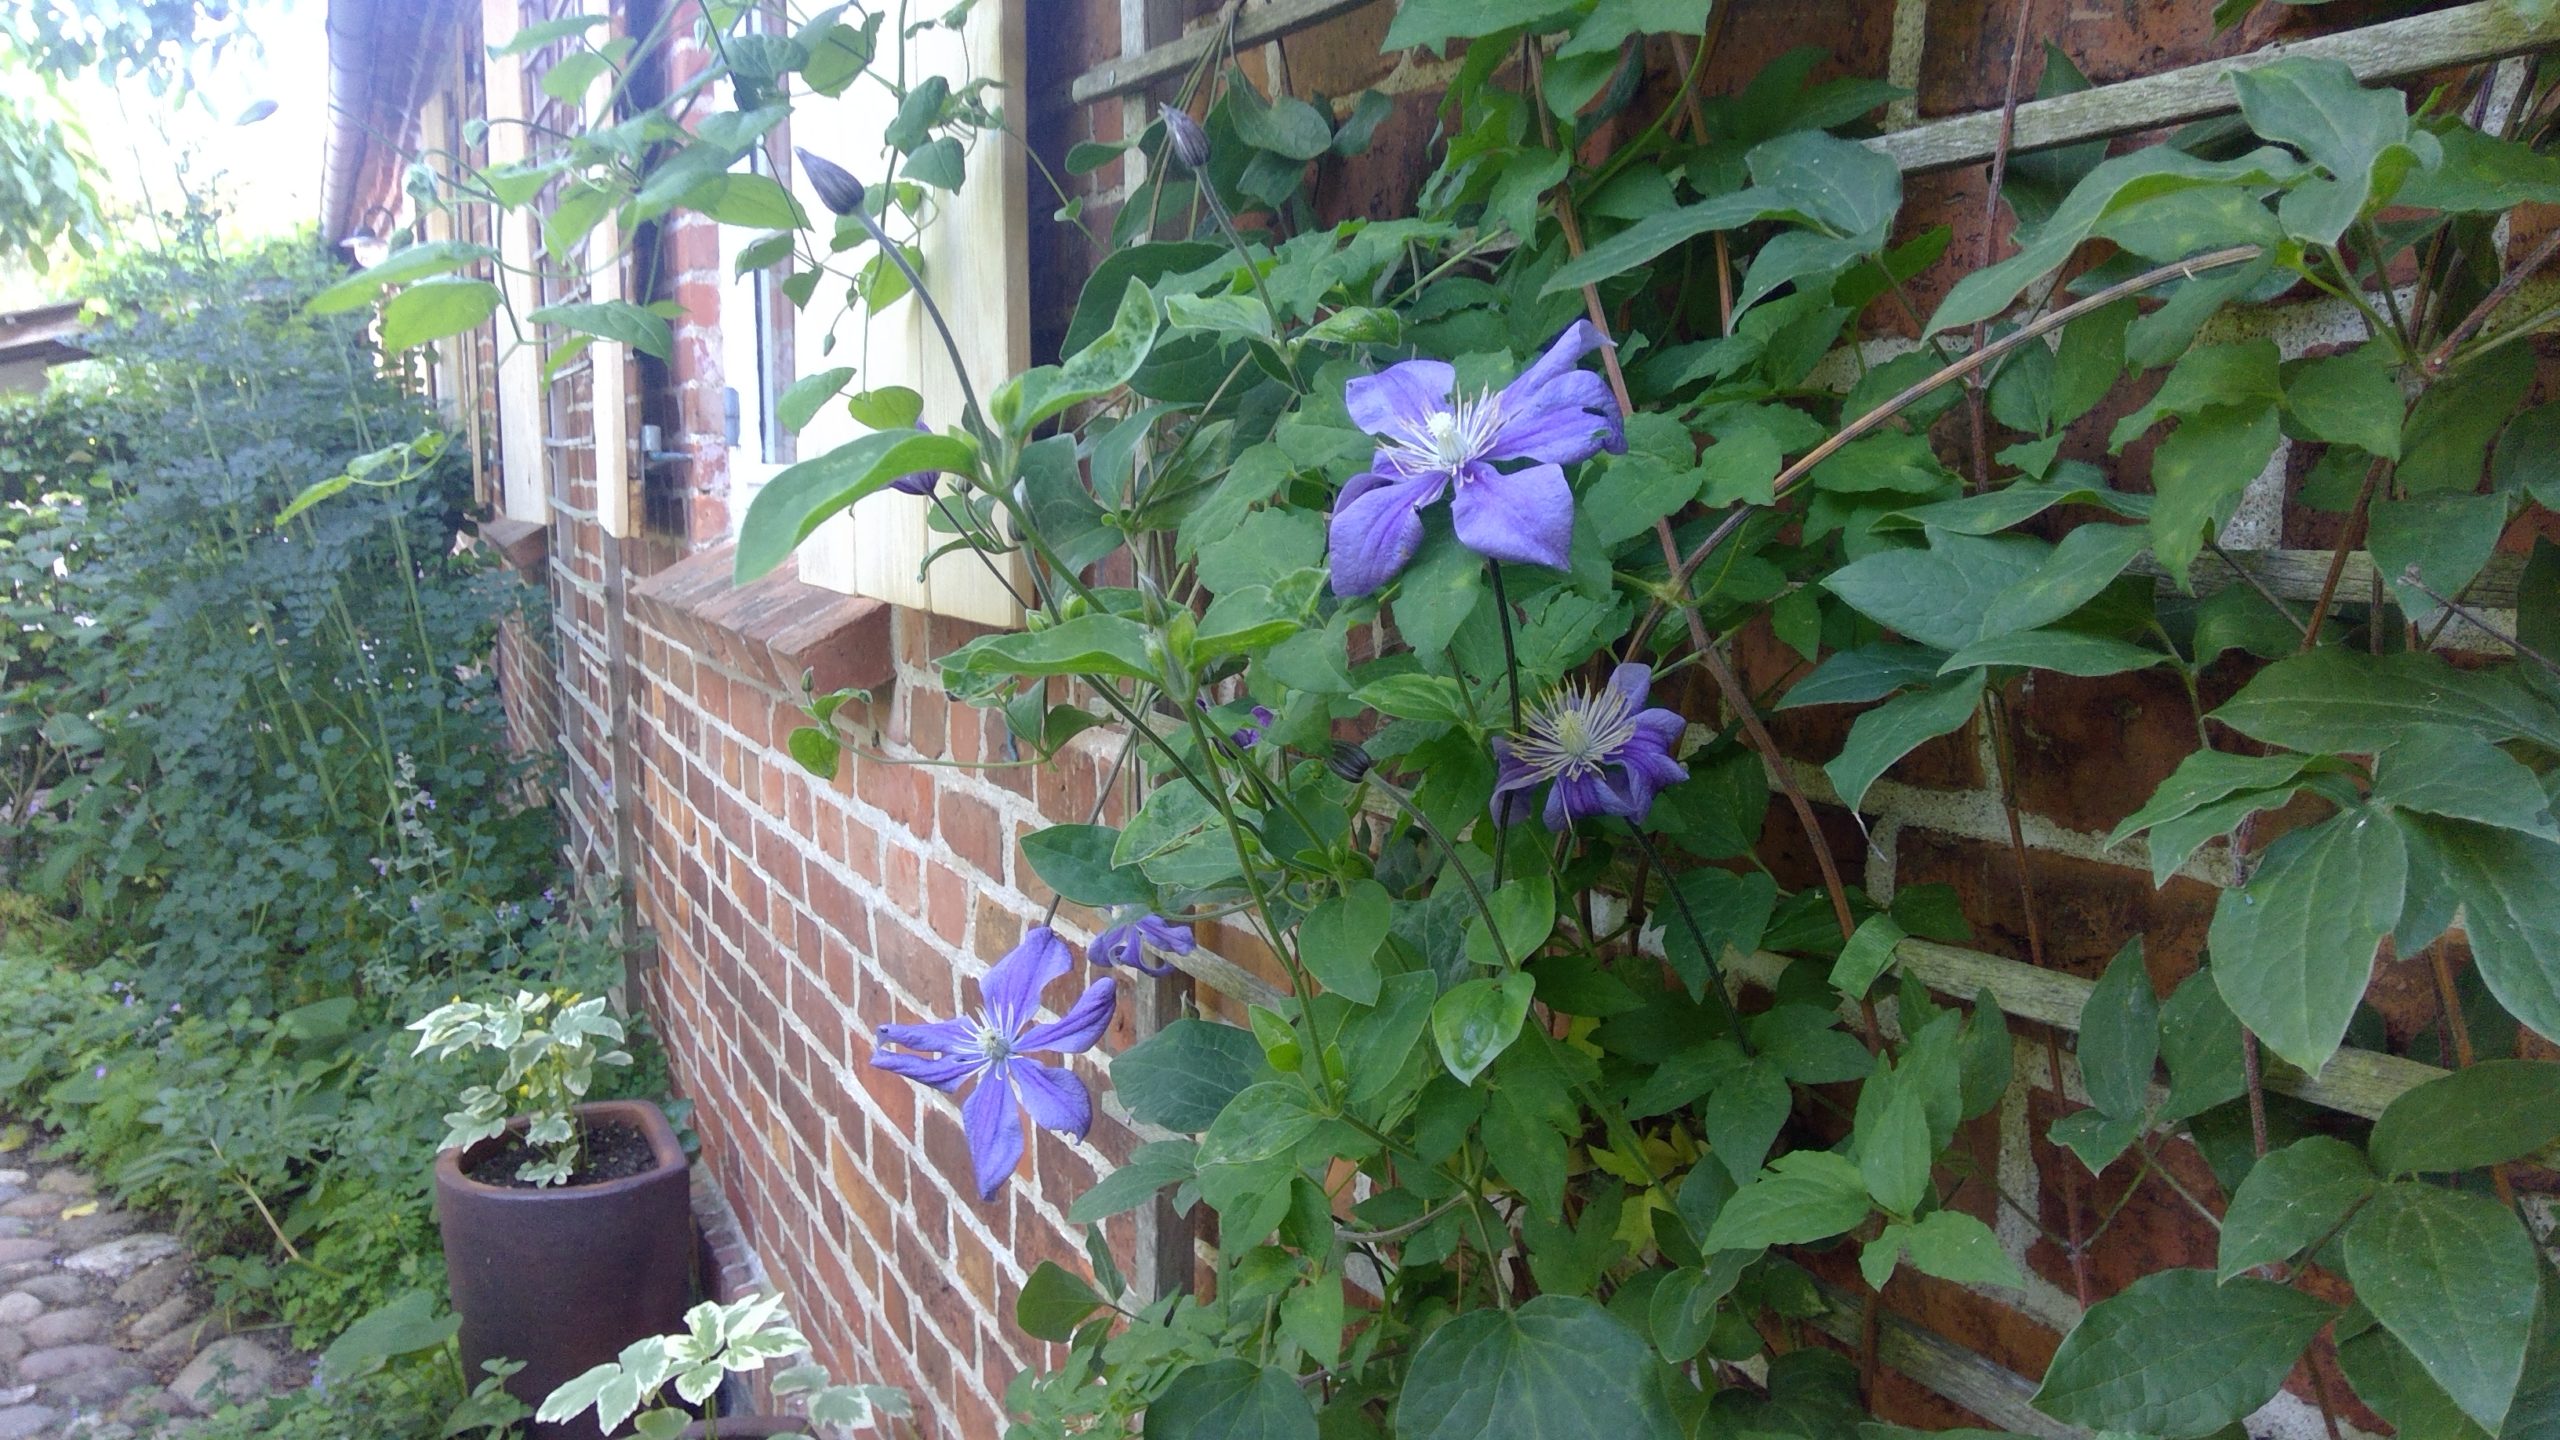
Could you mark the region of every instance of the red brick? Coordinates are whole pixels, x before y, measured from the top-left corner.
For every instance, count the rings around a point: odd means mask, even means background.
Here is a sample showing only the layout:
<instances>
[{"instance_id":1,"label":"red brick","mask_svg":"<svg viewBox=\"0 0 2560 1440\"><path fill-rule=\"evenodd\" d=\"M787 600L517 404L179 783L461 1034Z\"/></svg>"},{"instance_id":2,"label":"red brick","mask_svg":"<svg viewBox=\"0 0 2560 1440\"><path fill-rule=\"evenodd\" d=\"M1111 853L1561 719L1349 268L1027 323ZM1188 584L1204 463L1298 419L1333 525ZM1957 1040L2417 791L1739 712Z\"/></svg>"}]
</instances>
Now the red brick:
<instances>
[{"instance_id":1,"label":"red brick","mask_svg":"<svg viewBox=\"0 0 2560 1440\"><path fill-rule=\"evenodd\" d=\"M2148 872L2040 850L2029 850L2046 962L2050 967L2094 978L2130 936L2146 937L2146 957L2156 983L2164 988L2196 970L2218 890L2203 883L2174 876L2165 889L2153 890ZM1944 883L1955 887L1974 932L1974 947L2024 960L2031 957L2014 856L2008 845L1911 827L1901 833L1896 860L1897 884Z\"/></svg>"},{"instance_id":2,"label":"red brick","mask_svg":"<svg viewBox=\"0 0 2560 1440\"><path fill-rule=\"evenodd\" d=\"M2093 1178L2073 1154L2046 1139L2053 1122L2078 1107L2043 1090L2030 1091L2028 1124L2038 1173L2047 1179L2040 1188L2042 1225L2051 1236L2082 1239L2092 1301L2109 1297L2144 1275L2168 1268L2211 1268L2217 1260L2218 1233L2166 1179L2147 1173L2136 1152L2129 1152ZM2191 1195L2219 1210L2223 1197L2209 1167L2187 1140L2154 1141L2162 1161ZM2029 1247L2028 1261L2037 1272L2069 1294L2076 1283L2066 1247L2040 1237ZM2074 1171L2064 1184L2065 1165Z\"/></svg>"},{"instance_id":3,"label":"red brick","mask_svg":"<svg viewBox=\"0 0 2560 1440\"><path fill-rule=\"evenodd\" d=\"M992 807L985 801L959 790L942 790L939 803L940 838L953 852L991 879L1001 882L1006 874L1007 829Z\"/></svg>"}]
</instances>

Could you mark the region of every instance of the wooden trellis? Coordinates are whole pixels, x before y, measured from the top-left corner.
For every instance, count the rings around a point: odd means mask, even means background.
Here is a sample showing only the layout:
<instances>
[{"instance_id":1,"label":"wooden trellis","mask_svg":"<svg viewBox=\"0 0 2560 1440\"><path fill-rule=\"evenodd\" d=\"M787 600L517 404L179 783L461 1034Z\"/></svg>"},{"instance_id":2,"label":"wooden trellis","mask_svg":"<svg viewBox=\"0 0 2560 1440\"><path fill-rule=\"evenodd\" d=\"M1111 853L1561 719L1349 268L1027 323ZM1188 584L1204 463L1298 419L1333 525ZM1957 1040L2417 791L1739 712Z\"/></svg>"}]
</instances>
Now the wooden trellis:
<instances>
[{"instance_id":1,"label":"wooden trellis","mask_svg":"<svg viewBox=\"0 0 2560 1440\"><path fill-rule=\"evenodd\" d=\"M2290 56L2342 61L2364 82L2385 82L2522 55L2560 42L2560 18L2535 20L2507 0L2477 2L2131 79L2016 107L2011 152L2021 153L2122 136L2237 112L2232 75ZM1148 0L1122 0L1128 51L1073 78L1068 95L1085 105L1137 96L1158 82L1183 74L1216 48L1275 41L1381 0L1274 0L1257 6L1231 2L1218 22L1159 42L1147 30ZM1917 1325L1888 1315L1880 1341L1884 1363L1985 1419L2014 1432L2068 1440L2087 1434L2031 1408L2035 1384ZM2075 1033L2095 982L1994 954L1908 938L1897 946L1897 963L1935 991L1966 1002L1986 992L2011 1016ZM2403 1092L2450 1074L2442 1068L2375 1051L2345 1047L2315 1076L2267 1058L2266 1087L2336 1112L2371 1119ZM1998 147L2003 117L1996 109L1912 125L1866 141L1911 175L1987 162ZM2327 551L2259 550L2200 560L2193 581L2200 592L2240 582L2239 570L2286 598L2311 600L2322 594ZM1249 1004L1286 1005L1291 997L1248 970L1202 949L1179 961L1186 974L1208 989ZM2471 599L2490 609L2512 609L2520 562L2502 555L2473 583ZM1824 1287L1833 1311L1817 1324L1850 1343L1857 1341L1859 1302ZM2355 552L2337 594L2357 598L2378 580L2369 554ZM1160 1254L1187 1232L1161 1204L1147 1230ZM1784 959L1766 952L1732 959L1727 972L1772 976ZM1112 1096L1104 1106L1119 1122L1144 1132ZM1924 11L1927 0L1901 0Z\"/></svg>"}]
</instances>

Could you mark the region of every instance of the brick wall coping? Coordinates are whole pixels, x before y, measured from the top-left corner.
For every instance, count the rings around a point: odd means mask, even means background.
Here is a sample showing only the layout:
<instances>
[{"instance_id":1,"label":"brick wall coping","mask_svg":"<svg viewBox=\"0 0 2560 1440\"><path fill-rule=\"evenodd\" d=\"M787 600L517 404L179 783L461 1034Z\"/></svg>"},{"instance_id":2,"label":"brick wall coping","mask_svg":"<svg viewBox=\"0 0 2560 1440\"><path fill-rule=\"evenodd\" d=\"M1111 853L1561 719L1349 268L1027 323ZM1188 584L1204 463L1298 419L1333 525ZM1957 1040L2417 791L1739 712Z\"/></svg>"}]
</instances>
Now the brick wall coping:
<instances>
[{"instance_id":1,"label":"brick wall coping","mask_svg":"<svg viewBox=\"0 0 2560 1440\"><path fill-rule=\"evenodd\" d=\"M877 690L894 680L894 659L890 607L879 600L843 594L799 581L793 561L742 587L734 582L734 546L724 545L696 553L632 587L632 606L645 620L697 654L707 656L784 694L796 694L806 672L820 695L840 689Z\"/></svg>"},{"instance_id":2,"label":"brick wall coping","mask_svg":"<svg viewBox=\"0 0 2560 1440\"><path fill-rule=\"evenodd\" d=\"M539 523L501 517L480 522L476 527L477 539L497 551L509 568L530 579L538 579L548 556L549 527Z\"/></svg>"}]
</instances>

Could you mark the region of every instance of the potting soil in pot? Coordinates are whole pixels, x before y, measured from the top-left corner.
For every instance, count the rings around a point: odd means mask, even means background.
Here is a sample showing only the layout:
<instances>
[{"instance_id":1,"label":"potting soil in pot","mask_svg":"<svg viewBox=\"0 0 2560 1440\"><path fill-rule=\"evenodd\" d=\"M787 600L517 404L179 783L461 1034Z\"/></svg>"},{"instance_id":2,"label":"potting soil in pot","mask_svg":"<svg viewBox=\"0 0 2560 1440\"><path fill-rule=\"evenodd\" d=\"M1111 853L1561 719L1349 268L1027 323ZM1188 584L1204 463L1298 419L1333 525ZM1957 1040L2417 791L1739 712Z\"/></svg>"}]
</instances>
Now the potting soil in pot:
<instances>
[{"instance_id":1,"label":"potting soil in pot","mask_svg":"<svg viewBox=\"0 0 2560 1440\"><path fill-rule=\"evenodd\" d=\"M568 1181L571 1186L601 1183L647 1172L655 1167L655 1157L648 1139L639 1129L619 1122L592 1126L587 1130L582 1162ZM523 1165L544 1158L542 1149L526 1144L519 1135L510 1133L496 1148L474 1159L467 1172L471 1180L487 1185L524 1189L541 1188L517 1178Z\"/></svg>"}]
</instances>

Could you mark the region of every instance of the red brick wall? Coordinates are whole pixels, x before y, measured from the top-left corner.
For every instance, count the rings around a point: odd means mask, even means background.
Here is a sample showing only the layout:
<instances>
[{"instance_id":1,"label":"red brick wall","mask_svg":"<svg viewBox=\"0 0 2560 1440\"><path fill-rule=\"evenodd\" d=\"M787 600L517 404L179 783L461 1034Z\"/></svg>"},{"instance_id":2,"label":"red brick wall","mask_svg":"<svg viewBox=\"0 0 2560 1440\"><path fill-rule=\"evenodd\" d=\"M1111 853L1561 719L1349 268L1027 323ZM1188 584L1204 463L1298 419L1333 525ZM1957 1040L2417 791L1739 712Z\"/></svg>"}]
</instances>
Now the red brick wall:
<instances>
[{"instance_id":1,"label":"red brick wall","mask_svg":"<svg viewBox=\"0 0 2560 1440\"><path fill-rule=\"evenodd\" d=\"M511 682L547 667L564 763L563 798L583 864L629 878L659 954L644 990L697 1112L705 1162L824 1360L843 1377L911 1386L934 1435L997 1436L1004 1387L1043 1351L1009 1323L1017 1287L1041 1259L1082 1266L1064 1208L1134 1141L1106 1115L1083 1146L1037 1131L1024 1177L987 1205L974 1199L954 1104L866 1066L879 1025L951 1014L1048 903L1016 848L1026 830L1086 815L1105 768L1095 751L1076 750L1055 770L946 768L850 757L832 782L810 778L780 748L798 717L790 681L712 636L649 618L608 583L582 370L564 386L549 578L557 638L547 656L517 646L505 657ZM2164 986L2194 969L2222 860L2211 854L2163 889L2098 841L2196 742L2188 699L2169 678L2139 675L2088 681L2041 675L2015 692L2017 787L2047 963L2087 976L2138 933ZM2048 1235L2088 1235L2134 1179L2130 1165L2093 1178L2041 1138L2076 1103L2068 1039L2020 1025L2017 1090L1966 1135L1982 1179L1963 1194L2033 1274L2023 1302L1905 1275L1887 1305L2012 1370L2037 1375L2077 1309L2081 1279ZM1976 727L1923 749L1876 787L1865 824L1825 803L1825 840L1848 875L1881 897L1914 883L1954 885L1982 949L2025 959L2028 928L1986 738ZM1399 96L1372 154L1321 181L1328 215L1391 213L1426 165L1443 62L1377 53L1391 5L1383 2L1289 39L1285 67L1297 94L1351 95L1375 83ZM676 361L638 408L678 420L665 443L690 451L688 521L696 550L725 530L725 462L720 450L717 249L707 225L671 228L650 297L680 301ZM888 760L1009 760L979 713L943 700L930 662L967 636L953 624L902 611L846 640L891 677L845 727ZM2348 5L2285 11L2236 36L2213 37L2204 0L2156 5L2043 2L2062 14L2037 27L2102 79L2167 68L2259 43L2265 26L2354 23ZM1891 0L1736 0L1707 84L1729 90L1779 50L1812 41L1833 47L1832 73L1886 74L1894 32ZM1034 0L1030 132L1053 168L1074 139L1120 135L1122 105L1069 106L1065 79L1119 49L1118 0ZM1937 0L1914 79L1922 115L1995 105L2017 3ZM2212 1228L2157 1178L2140 1186L2087 1258L2089 1295L2104 1296L2144 1269L2210 1257ZM1923 310L1979 252L1984 178L1978 168L1913 181L1904 232L1948 222L1957 236L1946 262L1914 287ZM1034 329L1053 338L1094 255L1033 196ZM1846 730L1840 711L1781 716L1778 730L1810 789ZM1765 851L1781 875L1809 878L1807 839L1775 805ZM1923 1389L1894 1380L1892 1407L1922 1423L1981 1423ZM2220 1197L2190 1147L2173 1142L2164 1161L2209 1206ZM605 663L618 624L629 656L629 708L616 711ZM1789 663L1756 637L1743 656L1756 682L1773 682ZM1096 173L1086 223L1107 228L1118 167ZM637 547L629 561L644 574L674 555L673 543ZM613 801L630 804L634 843L617 854ZM1251 947L1224 933L1204 938L1231 957ZM1275 51L1253 46L1243 62L1259 75ZM2244 679L2236 661L2211 677L2218 690ZM617 727L629 740L629 766L615 765ZM1879 312L1874 333L1889 338L1901 321ZM2119 478L2141 483L2139 450ZM1993 1201L1995 1176L2020 1206Z\"/></svg>"}]
</instances>

